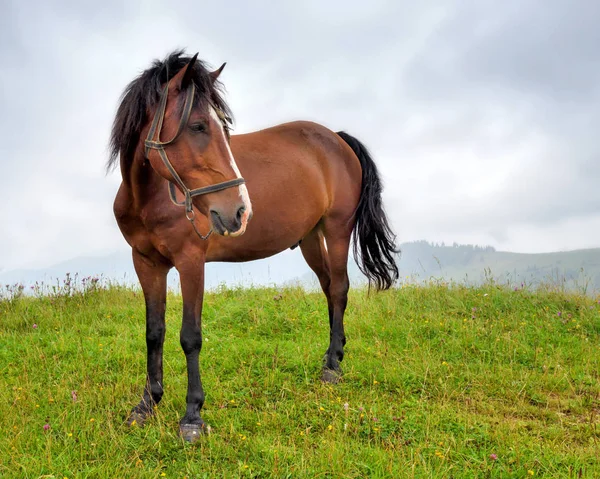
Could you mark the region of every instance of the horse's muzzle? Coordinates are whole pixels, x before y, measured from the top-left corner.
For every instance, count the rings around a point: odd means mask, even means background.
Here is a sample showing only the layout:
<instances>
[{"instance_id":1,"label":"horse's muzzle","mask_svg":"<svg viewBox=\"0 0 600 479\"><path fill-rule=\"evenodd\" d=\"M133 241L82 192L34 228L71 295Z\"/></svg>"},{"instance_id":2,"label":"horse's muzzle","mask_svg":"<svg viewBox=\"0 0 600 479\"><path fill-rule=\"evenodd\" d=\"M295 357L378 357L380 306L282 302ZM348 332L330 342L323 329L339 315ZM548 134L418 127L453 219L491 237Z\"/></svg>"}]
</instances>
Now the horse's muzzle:
<instances>
[{"instance_id":1,"label":"horse's muzzle","mask_svg":"<svg viewBox=\"0 0 600 479\"><path fill-rule=\"evenodd\" d=\"M227 215L215 209L210 209L210 217L213 229L217 234L224 236L230 236L234 237L239 236L245 232L246 226L250 218L250 214L248 214L244 205L240 205L234 215Z\"/></svg>"}]
</instances>

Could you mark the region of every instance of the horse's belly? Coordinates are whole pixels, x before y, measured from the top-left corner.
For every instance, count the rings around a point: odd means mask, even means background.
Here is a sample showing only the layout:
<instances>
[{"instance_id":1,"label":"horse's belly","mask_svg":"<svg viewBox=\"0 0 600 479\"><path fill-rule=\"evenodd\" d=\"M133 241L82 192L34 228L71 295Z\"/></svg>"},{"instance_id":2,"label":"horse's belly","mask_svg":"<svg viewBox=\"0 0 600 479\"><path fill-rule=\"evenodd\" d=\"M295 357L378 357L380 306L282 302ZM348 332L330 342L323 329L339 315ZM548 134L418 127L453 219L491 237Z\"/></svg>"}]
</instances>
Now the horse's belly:
<instances>
[{"instance_id":1,"label":"horse's belly","mask_svg":"<svg viewBox=\"0 0 600 479\"><path fill-rule=\"evenodd\" d=\"M319 222L322 212L314 213L292 223L288 222L258 222L256 215L249 223L246 231L242 236L235 238L220 237L213 238L207 252L206 261L239 262L251 261L266 258L272 256L297 245Z\"/></svg>"}]
</instances>

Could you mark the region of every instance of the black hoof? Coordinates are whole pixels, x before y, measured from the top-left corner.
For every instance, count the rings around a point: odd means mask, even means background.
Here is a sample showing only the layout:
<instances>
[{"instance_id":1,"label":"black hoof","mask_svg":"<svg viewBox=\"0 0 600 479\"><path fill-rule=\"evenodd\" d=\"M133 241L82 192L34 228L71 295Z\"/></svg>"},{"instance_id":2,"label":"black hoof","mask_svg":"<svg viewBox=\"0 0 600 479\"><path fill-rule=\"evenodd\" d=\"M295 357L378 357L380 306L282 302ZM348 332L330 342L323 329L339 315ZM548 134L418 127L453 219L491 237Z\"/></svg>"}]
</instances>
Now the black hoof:
<instances>
[{"instance_id":1,"label":"black hoof","mask_svg":"<svg viewBox=\"0 0 600 479\"><path fill-rule=\"evenodd\" d=\"M184 440L188 442L193 443L197 441L204 435L208 435L210 432L210 427L203 423L201 424L180 424L180 435Z\"/></svg>"},{"instance_id":2,"label":"black hoof","mask_svg":"<svg viewBox=\"0 0 600 479\"><path fill-rule=\"evenodd\" d=\"M327 368L324 368L322 374L322 381L331 384L336 384L340 382L342 378L342 374L341 370L335 370Z\"/></svg>"},{"instance_id":3,"label":"black hoof","mask_svg":"<svg viewBox=\"0 0 600 479\"><path fill-rule=\"evenodd\" d=\"M134 409L131 413L127 421L127 425L131 427L138 426L143 426L145 422L151 414L147 413L144 413L137 411Z\"/></svg>"}]
</instances>

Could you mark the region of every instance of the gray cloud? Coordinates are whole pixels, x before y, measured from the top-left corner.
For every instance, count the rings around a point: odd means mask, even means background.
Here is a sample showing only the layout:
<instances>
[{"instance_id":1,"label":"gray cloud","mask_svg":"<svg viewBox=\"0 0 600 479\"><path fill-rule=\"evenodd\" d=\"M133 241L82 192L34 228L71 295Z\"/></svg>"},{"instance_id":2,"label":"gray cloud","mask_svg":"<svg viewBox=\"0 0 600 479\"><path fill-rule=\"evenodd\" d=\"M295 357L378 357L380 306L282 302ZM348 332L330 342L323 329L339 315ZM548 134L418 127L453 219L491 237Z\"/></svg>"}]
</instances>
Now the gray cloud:
<instances>
[{"instance_id":1,"label":"gray cloud","mask_svg":"<svg viewBox=\"0 0 600 479\"><path fill-rule=\"evenodd\" d=\"M600 119L598 31L594 22L600 15L600 5L592 1L566 2L537 0L498 2L485 1L365 2L196 2L185 0L175 5L164 2L8 2L0 7L1 102L0 129L3 133L0 217L5 227L0 239L0 267L18 267L51 263L77 255L109 252L126 246L112 218L112 201L120 180L118 173L103 177L107 139L118 98L125 85L154 59L177 47L186 47L214 66L228 62L223 78L237 120L236 131L244 132L295 119L312 119L335 129L344 129L362 139L372 150L384 177L386 206L401 240L422 239L487 243L512 250L535 251L598 245L600 233L600 163L594 130Z\"/></svg>"}]
</instances>

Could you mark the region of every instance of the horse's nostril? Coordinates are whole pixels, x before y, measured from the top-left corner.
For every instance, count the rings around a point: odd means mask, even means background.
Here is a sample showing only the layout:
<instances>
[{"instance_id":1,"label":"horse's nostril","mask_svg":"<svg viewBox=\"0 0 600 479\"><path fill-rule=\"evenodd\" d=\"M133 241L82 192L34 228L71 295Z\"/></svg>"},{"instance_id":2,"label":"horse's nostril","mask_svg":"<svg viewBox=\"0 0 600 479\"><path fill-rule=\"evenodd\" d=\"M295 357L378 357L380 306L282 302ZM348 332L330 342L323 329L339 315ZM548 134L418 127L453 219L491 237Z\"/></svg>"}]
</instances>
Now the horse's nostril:
<instances>
[{"instance_id":1,"label":"horse's nostril","mask_svg":"<svg viewBox=\"0 0 600 479\"><path fill-rule=\"evenodd\" d=\"M246 208L245 206L241 206L237 212L237 216L236 214L238 220L242 220L241 219L246 210Z\"/></svg>"},{"instance_id":2,"label":"horse's nostril","mask_svg":"<svg viewBox=\"0 0 600 479\"><path fill-rule=\"evenodd\" d=\"M214 210L210 210L210 213L213 224L223 225L223 223L220 216L218 212Z\"/></svg>"}]
</instances>

